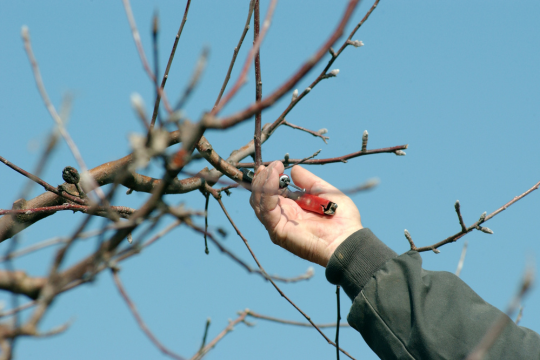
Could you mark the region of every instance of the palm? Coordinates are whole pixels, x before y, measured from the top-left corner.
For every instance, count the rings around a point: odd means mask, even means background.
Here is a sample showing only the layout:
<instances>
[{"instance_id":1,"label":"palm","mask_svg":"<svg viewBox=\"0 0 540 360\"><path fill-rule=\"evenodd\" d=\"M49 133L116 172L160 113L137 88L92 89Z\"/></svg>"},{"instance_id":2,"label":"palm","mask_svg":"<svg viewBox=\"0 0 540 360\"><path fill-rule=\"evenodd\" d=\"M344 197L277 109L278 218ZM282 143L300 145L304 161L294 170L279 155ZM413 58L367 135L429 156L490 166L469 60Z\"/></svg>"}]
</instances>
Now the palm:
<instances>
[{"instance_id":1,"label":"palm","mask_svg":"<svg viewBox=\"0 0 540 360\"><path fill-rule=\"evenodd\" d=\"M352 201L346 196L330 185L304 169L297 167L293 168L292 175L294 181L309 192L338 203L338 209L335 216L326 216L303 210L295 201L278 195L271 195L271 189L276 189L278 176L283 170L283 165L279 163L274 163L266 169L259 169L254 184L254 189L251 201L257 215L268 231L273 242L303 258L325 266L336 247L351 234L362 227L358 210Z\"/></svg>"}]
</instances>

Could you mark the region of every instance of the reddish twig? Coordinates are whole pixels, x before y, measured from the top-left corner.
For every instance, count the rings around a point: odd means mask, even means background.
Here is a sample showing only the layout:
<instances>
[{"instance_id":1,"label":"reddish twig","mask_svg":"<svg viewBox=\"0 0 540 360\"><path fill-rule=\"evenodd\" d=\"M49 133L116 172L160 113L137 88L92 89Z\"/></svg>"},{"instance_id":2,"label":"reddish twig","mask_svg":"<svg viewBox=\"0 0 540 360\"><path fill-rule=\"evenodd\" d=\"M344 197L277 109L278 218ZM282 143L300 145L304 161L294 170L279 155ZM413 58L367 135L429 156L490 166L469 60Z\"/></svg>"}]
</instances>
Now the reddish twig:
<instances>
[{"instance_id":1,"label":"reddish twig","mask_svg":"<svg viewBox=\"0 0 540 360\"><path fill-rule=\"evenodd\" d=\"M247 20L246 21L242 34L238 43L234 50L233 55L225 79L223 83L219 94L214 105L214 109L218 105L225 90L227 85L238 54L244 39L250 26L249 24L250 22L254 7L255 0L251 0L250 2Z\"/></svg>"},{"instance_id":2,"label":"reddish twig","mask_svg":"<svg viewBox=\"0 0 540 360\"><path fill-rule=\"evenodd\" d=\"M26 171L12 163L6 159L0 156L0 161L7 165L9 167L40 185L46 190L66 199L82 205L86 205L87 201L80 198L59 190L38 177Z\"/></svg>"},{"instance_id":3,"label":"reddish twig","mask_svg":"<svg viewBox=\"0 0 540 360\"><path fill-rule=\"evenodd\" d=\"M290 164L295 165L301 162L305 165L321 165L330 163L343 162L347 162L349 159L367 155L383 153L394 153L400 150L407 149L409 145L400 145L398 146L370 150L364 151L360 151L345 155L333 158L320 159L316 159L301 161L305 159L289 159L288 162ZM235 164L236 167L253 168L255 163L250 163L239 163ZM267 166L274 161L269 161L268 162L264 162L261 164ZM285 160L277 160L280 161L285 162Z\"/></svg>"},{"instance_id":4,"label":"reddish twig","mask_svg":"<svg viewBox=\"0 0 540 360\"><path fill-rule=\"evenodd\" d=\"M513 198L513 199L501 207L485 217L482 221L479 220L469 227L449 237L435 244L428 246L418 248L415 250L419 252L430 251L434 251L438 248L446 244L457 241L461 237L475 229L482 223L487 221L496 215L505 210L510 206L521 199L540 187L540 180L538 183L522 194Z\"/></svg>"},{"instance_id":5,"label":"reddish twig","mask_svg":"<svg viewBox=\"0 0 540 360\"><path fill-rule=\"evenodd\" d=\"M186 7L184 13L183 19L180 26L174 41L173 45L166 68L161 82L160 89L163 91L167 80L170 69L175 53L182 31L187 20L187 16L190 6L191 0L187 0ZM153 127L155 123L158 114L161 97L161 93L158 92L154 107L151 123L150 127Z\"/></svg>"},{"instance_id":6,"label":"reddish twig","mask_svg":"<svg viewBox=\"0 0 540 360\"><path fill-rule=\"evenodd\" d=\"M269 277L252 250L247 240L240 231L230 216L220 198L216 196L216 199L220 205L224 213L235 230L238 235L243 241L251 255L257 264L259 268L263 274L271 283L281 296L287 300L298 312L303 315L306 320L315 328L328 343L336 347L338 346L328 338L321 330L311 319L308 315L301 310L293 301L289 299L273 280ZM341 352L349 357L349 358L354 359L349 353L342 349L338 347Z\"/></svg>"},{"instance_id":7,"label":"reddish twig","mask_svg":"<svg viewBox=\"0 0 540 360\"><path fill-rule=\"evenodd\" d=\"M71 210L76 211L80 211L88 213L92 207L84 205L64 204L62 205L46 207L25 209L15 210L6 210L0 209L0 215L11 214L20 214L27 215L39 213L53 213L59 211ZM110 207L98 207L93 211L107 211L107 209L113 210L119 214L128 215L132 214L136 210L128 207L120 206L112 206Z\"/></svg>"},{"instance_id":8,"label":"reddish twig","mask_svg":"<svg viewBox=\"0 0 540 360\"><path fill-rule=\"evenodd\" d=\"M360 0L350 0L346 8L345 12L336 29L330 37L310 59L290 78L276 90L258 103L254 103L243 110L225 118L219 119L206 118L204 125L208 128L227 128L249 118L259 111L261 111L269 107L289 91L317 64L342 34L344 29Z\"/></svg>"},{"instance_id":9,"label":"reddish twig","mask_svg":"<svg viewBox=\"0 0 540 360\"><path fill-rule=\"evenodd\" d=\"M225 95L224 99L217 104L211 111L211 115L217 115L223 108L246 82L246 78L252 62L262 43L267 33L273 15L277 0L272 0L268 8L267 14L261 31L257 39L254 43L247 57L238 79L232 89ZM206 125L212 122L212 117L206 117L207 121L203 121L203 125L207 127L212 127Z\"/></svg>"},{"instance_id":10,"label":"reddish twig","mask_svg":"<svg viewBox=\"0 0 540 360\"><path fill-rule=\"evenodd\" d=\"M111 269L112 276L115 284L120 294L128 306L137 323L141 329L153 344L164 354L174 359L179 360L186 360L182 356L178 355L170 350L161 343L149 329L140 315L134 304L125 290L121 282L115 269Z\"/></svg>"},{"instance_id":11,"label":"reddish twig","mask_svg":"<svg viewBox=\"0 0 540 360\"><path fill-rule=\"evenodd\" d=\"M255 112L255 123L254 138L255 154L254 159L256 164L255 168L259 167L262 161L261 142L261 122L262 120L261 111ZM262 80L261 75L260 52L260 48L256 53L254 61L255 71L255 103L260 102L262 95ZM258 41L260 29L259 6L259 0L256 0L254 10L254 42Z\"/></svg>"},{"instance_id":12,"label":"reddish twig","mask_svg":"<svg viewBox=\"0 0 540 360\"><path fill-rule=\"evenodd\" d=\"M285 120L281 123L281 124L292 128L306 132L316 137L320 137L324 142L326 145L329 138L329 137L322 135L326 133L326 129L322 129L318 131L314 131L295 125L290 123Z\"/></svg>"}]
</instances>

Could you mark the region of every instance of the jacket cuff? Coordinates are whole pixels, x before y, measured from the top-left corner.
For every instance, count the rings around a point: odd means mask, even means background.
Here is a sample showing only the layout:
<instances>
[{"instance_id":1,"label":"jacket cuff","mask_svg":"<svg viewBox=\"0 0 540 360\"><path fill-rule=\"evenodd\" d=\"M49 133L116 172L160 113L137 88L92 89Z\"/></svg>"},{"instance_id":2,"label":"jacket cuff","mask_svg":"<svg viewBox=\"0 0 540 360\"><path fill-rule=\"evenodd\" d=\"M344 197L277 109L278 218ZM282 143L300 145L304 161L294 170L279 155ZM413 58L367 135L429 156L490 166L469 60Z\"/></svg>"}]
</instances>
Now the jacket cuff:
<instances>
[{"instance_id":1,"label":"jacket cuff","mask_svg":"<svg viewBox=\"0 0 540 360\"><path fill-rule=\"evenodd\" d=\"M349 297L354 300L376 271L384 265L389 260L398 256L394 251L389 248L381 241L367 228L364 228L352 234L342 243L337 248L331 257L326 268L326 276L328 281L335 285L340 285Z\"/></svg>"}]
</instances>

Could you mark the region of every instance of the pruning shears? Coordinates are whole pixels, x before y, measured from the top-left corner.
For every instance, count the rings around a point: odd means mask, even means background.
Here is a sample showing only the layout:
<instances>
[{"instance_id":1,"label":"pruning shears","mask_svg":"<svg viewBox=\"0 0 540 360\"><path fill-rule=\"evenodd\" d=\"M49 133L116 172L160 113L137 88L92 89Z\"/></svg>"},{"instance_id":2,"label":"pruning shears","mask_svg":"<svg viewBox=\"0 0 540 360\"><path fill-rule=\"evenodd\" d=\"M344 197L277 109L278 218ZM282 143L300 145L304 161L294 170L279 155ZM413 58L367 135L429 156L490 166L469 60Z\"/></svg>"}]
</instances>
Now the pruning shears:
<instances>
[{"instance_id":1,"label":"pruning shears","mask_svg":"<svg viewBox=\"0 0 540 360\"><path fill-rule=\"evenodd\" d=\"M279 189L286 189L281 195L287 198L294 200L302 209L324 215L328 215L330 216L335 215L338 205L335 203L317 196L308 193L303 189L292 183L290 177L286 174L279 174ZM254 171L244 168L239 169L243 174L243 181L251 184L254 176ZM290 186L300 191L292 191L287 187Z\"/></svg>"}]
</instances>

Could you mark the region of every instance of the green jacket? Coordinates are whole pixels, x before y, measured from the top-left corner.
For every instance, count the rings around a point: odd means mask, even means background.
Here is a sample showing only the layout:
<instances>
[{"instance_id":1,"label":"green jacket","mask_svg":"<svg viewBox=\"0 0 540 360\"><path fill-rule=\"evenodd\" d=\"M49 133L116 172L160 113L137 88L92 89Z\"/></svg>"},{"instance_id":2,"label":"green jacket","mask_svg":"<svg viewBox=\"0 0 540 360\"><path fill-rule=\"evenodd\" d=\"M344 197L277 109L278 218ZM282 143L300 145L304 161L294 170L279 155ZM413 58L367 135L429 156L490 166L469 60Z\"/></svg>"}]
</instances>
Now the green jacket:
<instances>
[{"instance_id":1,"label":"green jacket","mask_svg":"<svg viewBox=\"0 0 540 360\"><path fill-rule=\"evenodd\" d=\"M336 285L340 285L353 301L348 318L349 324L359 331L372 350L382 359L464 359L474 348L494 323L503 313L483 300L457 276L448 272L427 271L421 268L422 260L417 251L411 251L399 256L378 239L369 229L365 228L353 234L336 249L326 269L327 280ZM540 359L540 336L531 330L517 325L511 320L484 359Z\"/></svg>"}]
</instances>

